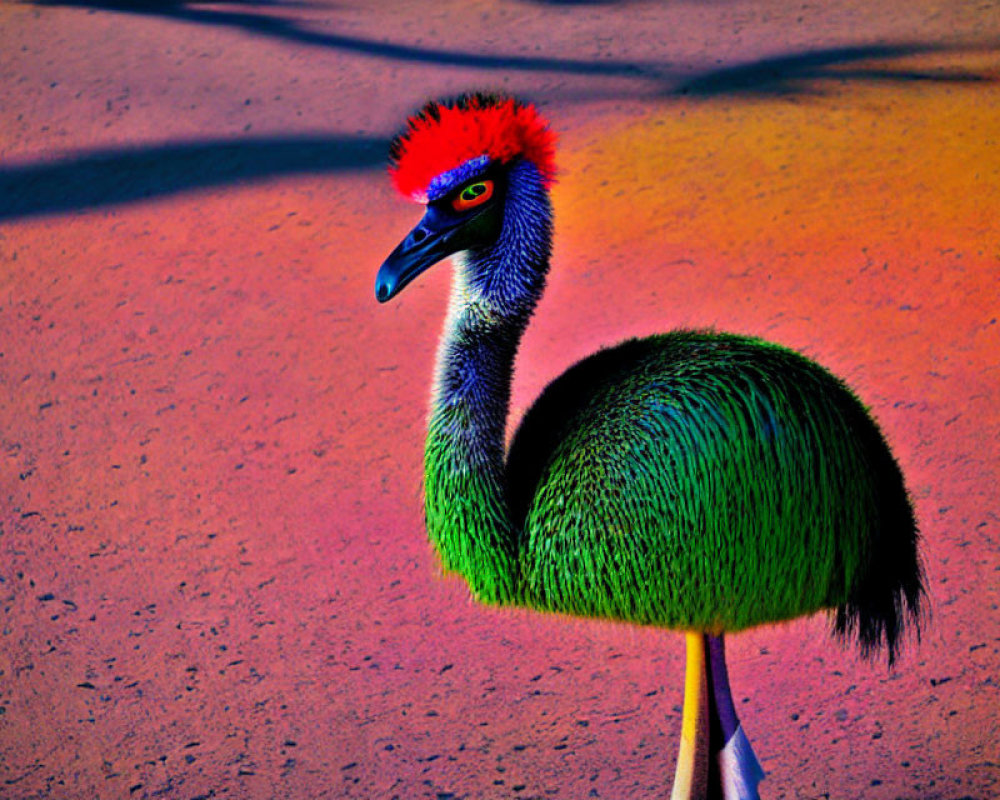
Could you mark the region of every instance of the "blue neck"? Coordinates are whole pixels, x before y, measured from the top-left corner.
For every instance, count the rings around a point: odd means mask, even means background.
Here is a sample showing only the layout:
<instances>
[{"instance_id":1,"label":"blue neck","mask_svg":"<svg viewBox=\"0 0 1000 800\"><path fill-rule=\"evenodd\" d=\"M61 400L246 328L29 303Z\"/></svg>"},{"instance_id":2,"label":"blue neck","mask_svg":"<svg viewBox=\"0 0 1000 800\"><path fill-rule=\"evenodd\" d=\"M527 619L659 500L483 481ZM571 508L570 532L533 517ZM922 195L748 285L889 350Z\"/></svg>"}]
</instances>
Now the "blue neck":
<instances>
[{"instance_id":1,"label":"blue neck","mask_svg":"<svg viewBox=\"0 0 1000 800\"><path fill-rule=\"evenodd\" d=\"M502 231L497 241L489 247L468 252L458 260L446 328L438 353L434 412L456 405L466 408L468 424L456 433L475 461L490 464L502 471L505 429L514 361L521 337L544 288L551 246L551 206L534 165L523 161L510 169Z\"/></svg>"}]
</instances>

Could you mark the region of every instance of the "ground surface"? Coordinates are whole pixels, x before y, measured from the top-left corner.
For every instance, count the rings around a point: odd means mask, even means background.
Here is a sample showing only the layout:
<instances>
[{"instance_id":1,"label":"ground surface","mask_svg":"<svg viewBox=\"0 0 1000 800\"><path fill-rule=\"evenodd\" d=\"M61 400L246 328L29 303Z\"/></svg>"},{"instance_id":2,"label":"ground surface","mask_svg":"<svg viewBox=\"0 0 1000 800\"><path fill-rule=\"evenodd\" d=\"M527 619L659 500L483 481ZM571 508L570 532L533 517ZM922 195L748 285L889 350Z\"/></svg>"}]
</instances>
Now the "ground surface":
<instances>
[{"instance_id":1,"label":"ground surface","mask_svg":"<svg viewBox=\"0 0 1000 800\"><path fill-rule=\"evenodd\" d=\"M765 798L980 799L1000 797L1000 370L1000 82L1000 5L985 0L618 2L219 2L73 0L0 4L0 797L9 798L492 798L645 798L667 793L679 739L684 640L669 632L473 606L460 582L440 576L421 529L420 458L433 355L446 301L448 267L438 267L385 308L372 298L375 269L420 213L393 195L382 170L387 137L427 97L481 86L506 88L536 99L561 133L556 268L519 360L515 415L565 366L603 343L672 326L714 326L767 336L805 351L845 377L876 412L906 472L921 520L933 618L892 675L828 641L822 617L737 635L728 643L738 707L766 770Z\"/></svg>"}]
</instances>

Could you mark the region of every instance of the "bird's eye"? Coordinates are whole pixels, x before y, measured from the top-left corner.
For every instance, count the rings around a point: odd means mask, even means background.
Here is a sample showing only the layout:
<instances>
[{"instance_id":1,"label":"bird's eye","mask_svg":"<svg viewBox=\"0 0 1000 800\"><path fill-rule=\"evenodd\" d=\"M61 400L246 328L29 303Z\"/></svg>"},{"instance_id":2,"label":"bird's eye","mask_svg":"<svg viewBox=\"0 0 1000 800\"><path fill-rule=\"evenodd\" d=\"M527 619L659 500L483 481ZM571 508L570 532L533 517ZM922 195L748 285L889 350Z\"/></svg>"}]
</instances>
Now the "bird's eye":
<instances>
[{"instance_id":1,"label":"bird's eye","mask_svg":"<svg viewBox=\"0 0 1000 800\"><path fill-rule=\"evenodd\" d=\"M466 185L452 201L453 208L457 211L464 211L477 206L489 200L493 193L494 185L492 181L488 180L484 180Z\"/></svg>"}]
</instances>

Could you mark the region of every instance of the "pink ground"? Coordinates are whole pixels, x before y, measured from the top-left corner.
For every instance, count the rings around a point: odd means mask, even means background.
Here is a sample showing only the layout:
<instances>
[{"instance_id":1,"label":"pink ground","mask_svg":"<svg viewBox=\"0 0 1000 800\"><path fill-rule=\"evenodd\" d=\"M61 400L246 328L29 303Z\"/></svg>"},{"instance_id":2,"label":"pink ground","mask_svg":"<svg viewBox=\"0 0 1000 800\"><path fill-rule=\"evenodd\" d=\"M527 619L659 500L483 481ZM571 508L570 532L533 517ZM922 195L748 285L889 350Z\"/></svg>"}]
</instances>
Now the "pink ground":
<instances>
[{"instance_id":1,"label":"pink ground","mask_svg":"<svg viewBox=\"0 0 1000 800\"><path fill-rule=\"evenodd\" d=\"M1000 410L1000 224L1000 8L996 3L923 0L572 2L283 3L68 2L0 5L0 796L7 798L443 798L648 798L668 793L679 736L684 640L671 632L474 606L460 581L441 578L421 530L420 459L433 355L444 309L449 269L439 266L386 308L373 301L374 271L420 213L393 195L381 168L386 137L427 96L500 85L538 100L562 135L554 276L519 359L516 414L566 365L605 342L674 326L713 326L764 335L803 350L844 376L875 410L906 472L922 524L932 618L892 675L828 640L822 617L732 637L730 667L739 710L766 769L765 798L982 799L1000 797Z\"/></svg>"}]
</instances>

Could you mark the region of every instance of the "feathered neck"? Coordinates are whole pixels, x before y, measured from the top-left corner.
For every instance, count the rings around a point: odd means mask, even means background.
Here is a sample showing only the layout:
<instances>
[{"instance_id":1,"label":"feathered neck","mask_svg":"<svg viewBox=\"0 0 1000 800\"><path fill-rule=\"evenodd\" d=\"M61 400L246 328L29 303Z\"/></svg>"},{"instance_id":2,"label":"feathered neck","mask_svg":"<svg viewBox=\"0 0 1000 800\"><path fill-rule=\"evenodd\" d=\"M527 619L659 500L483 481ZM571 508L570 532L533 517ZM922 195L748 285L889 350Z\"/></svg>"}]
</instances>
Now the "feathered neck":
<instances>
[{"instance_id":1,"label":"feathered neck","mask_svg":"<svg viewBox=\"0 0 1000 800\"><path fill-rule=\"evenodd\" d=\"M445 568L461 573L478 599L494 602L514 602L518 597L517 537L504 496L504 438L516 352L523 332L542 292L551 248L551 207L541 178L532 163L523 161L512 166L509 175L502 233L494 245L465 253L457 262L447 323L438 353L436 383L425 454L425 506L429 536L440 554Z\"/></svg>"}]
</instances>

